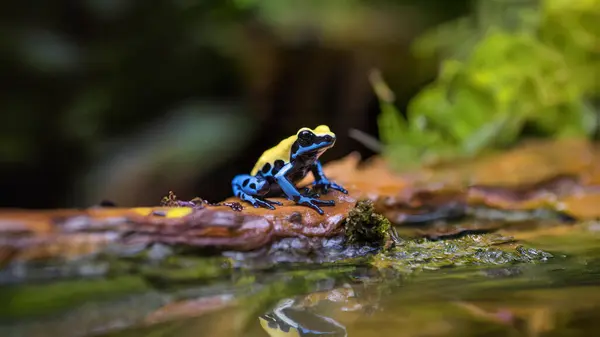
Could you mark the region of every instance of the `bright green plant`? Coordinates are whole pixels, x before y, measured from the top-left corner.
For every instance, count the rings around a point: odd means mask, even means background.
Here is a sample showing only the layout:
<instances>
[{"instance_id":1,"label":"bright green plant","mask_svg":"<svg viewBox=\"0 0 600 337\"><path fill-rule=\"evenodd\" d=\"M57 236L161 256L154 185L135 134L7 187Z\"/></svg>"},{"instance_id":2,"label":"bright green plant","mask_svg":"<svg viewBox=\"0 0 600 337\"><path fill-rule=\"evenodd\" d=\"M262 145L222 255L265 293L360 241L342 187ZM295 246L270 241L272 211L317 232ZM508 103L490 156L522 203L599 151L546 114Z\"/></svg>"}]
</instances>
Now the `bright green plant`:
<instances>
[{"instance_id":1,"label":"bright green plant","mask_svg":"<svg viewBox=\"0 0 600 337\"><path fill-rule=\"evenodd\" d=\"M381 112L378 122L385 155L395 164L412 164L475 155L487 150L511 145L523 135L525 127L536 136L559 137L589 137L597 130L597 114L588 100L599 96L600 61L600 0L543 0L538 2L526 1L527 6L517 6L514 0L482 0L478 8L476 24L472 18L465 18L438 28L421 37L414 46L417 54L424 57L439 55L443 57L437 78L410 101L405 119L393 104L393 96L377 72L372 74L371 79L381 104Z\"/></svg>"}]
</instances>

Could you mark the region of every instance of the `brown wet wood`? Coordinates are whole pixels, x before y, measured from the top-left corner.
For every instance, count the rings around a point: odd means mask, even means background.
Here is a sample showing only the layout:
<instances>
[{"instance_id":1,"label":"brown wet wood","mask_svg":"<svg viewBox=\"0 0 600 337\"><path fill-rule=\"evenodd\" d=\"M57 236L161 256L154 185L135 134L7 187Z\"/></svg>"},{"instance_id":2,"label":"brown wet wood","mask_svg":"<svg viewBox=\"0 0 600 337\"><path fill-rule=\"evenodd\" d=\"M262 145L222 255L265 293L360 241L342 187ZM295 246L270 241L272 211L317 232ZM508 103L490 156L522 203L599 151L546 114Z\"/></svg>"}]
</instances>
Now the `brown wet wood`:
<instances>
[{"instance_id":1,"label":"brown wet wood","mask_svg":"<svg viewBox=\"0 0 600 337\"><path fill-rule=\"evenodd\" d=\"M600 217L600 150L597 145L578 140L527 142L522 146L506 152L471 160L423 168L409 172L396 173L380 158L376 157L361 164L359 156L354 153L340 160L327 164L324 169L329 178L349 189L348 196L333 190L322 198L336 200L336 207L323 207L325 214L321 215L309 208L281 198L275 199L284 203L274 211L250 206L236 198L230 198L225 202L240 202L244 208L238 212L227 206L214 206L202 204L197 207L109 208L93 208L82 210L61 210L39 211L7 209L0 211L0 261L37 259L52 257L71 258L95 252L112 243L127 244L159 243L241 250L252 250L266 245L277 238L300 236L332 236L342 231L341 223L360 198L373 199L377 211L383 214L396 224L400 226L416 215L429 214L443 209L458 210L481 207L509 211L525 211L545 209L566 214L578 220L592 220ZM463 231L490 231L506 225L501 222L489 223L472 222L472 226L463 224L460 228L439 227L433 231L422 230L416 234L426 236L441 236L458 234ZM309 175L300 185L309 184L313 178Z\"/></svg>"},{"instance_id":2,"label":"brown wet wood","mask_svg":"<svg viewBox=\"0 0 600 337\"><path fill-rule=\"evenodd\" d=\"M336 205L332 207L324 207L326 213L321 215L307 207L299 206L288 200L278 199L285 205L277 207L274 211L245 205L244 211L238 212L227 206L205 206L201 208L180 207L128 208L99 208L84 210L27 211L21 210L8 210L0 211L0 258L14 260L31 260L55 257L67 259L95 252L110 244L120 244L131 245L157 243L176 244L199 247L210 247L222 249L251 250L264 246L276 237L305 236L331 236L340 232L340 224L356 203L356 198L336 191L332 191L322 198L336 200ZM172 216L168 213L177 211L188 212L180 216Z\"/></svg>"},{"instance_id":3,"label":"brown wet wood","mask_svg":"<svg viewBox=\"0 0 600 337\"><path fill-rule=\"evenodd\" d=\"M325 173L331 178L348 187L360 191L358 198L366 197L376 201L377 210L390 218L393 222L401 223L404 215L417 212L425 207L439 207L452 203L462 203L470 207L482 206L509 211L514 210L533 210L543 208L565 213L577 219L586 220L600 217L600 208L593 206L600 199L600 151L595 145L582 140L563 140L561 141L535 141L527 142L522 146L507 152L483 157L479 159L431 168L423 168L417 171L394 174L384 161L377 159L357 168L360 158L355 153L332 166L325 166Z\"/></svg>"}]
</instances>

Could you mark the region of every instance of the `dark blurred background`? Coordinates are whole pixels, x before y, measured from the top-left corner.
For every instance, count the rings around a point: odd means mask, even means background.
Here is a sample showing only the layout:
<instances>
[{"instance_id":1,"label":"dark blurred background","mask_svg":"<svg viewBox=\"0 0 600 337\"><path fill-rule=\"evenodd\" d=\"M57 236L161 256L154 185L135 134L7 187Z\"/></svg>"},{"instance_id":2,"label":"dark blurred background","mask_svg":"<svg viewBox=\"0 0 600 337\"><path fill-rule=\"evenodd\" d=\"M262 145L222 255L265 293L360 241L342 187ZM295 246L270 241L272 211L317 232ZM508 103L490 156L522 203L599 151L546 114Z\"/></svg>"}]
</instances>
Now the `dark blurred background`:
<instances>
[{"instance_id":1,"label":"dark blurred background","mask_svg":"<svg viewBox=\"0 0 600 337\"><path fill-rule=\"evenodd\" d=\"M373 0L369 1L347 0L198 1L59 0L55 1L5 1L0 6L0 69L3 85L0 94L1 123L0 156L2 163L1 206L35 208L86 207L107 198L121 206L154 205L171 189L183 200L198 196L215 202L230 196L230 180L235 174L248 172L262 152L301 127L328 124L339 137L337 145L324 156L323 161L339 158L356 149L366 156L372 153L347 135L352 127L377 136L376 119L379 109L367 76L370 69L379 68L397 96L397 105L402 108L415 93L435 76L436 63L417 62L410 52L411 41L427 29L470 11L470 0Z\"/></svg>"}]
</instances>

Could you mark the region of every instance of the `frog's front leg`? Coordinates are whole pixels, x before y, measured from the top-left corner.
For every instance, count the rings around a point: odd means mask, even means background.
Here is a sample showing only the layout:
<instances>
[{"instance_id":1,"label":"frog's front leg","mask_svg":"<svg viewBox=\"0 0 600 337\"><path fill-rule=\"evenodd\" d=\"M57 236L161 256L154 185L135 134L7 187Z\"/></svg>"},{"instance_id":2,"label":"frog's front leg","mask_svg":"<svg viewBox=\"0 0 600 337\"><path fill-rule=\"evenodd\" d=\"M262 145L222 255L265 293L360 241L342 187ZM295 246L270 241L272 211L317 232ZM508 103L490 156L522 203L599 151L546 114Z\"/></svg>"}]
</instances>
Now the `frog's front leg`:
<instances>
[{"instance_id":1,"label":"frog's front leg","mask_svg":"<svg viewBox=\"0 0 600 337\"><path fill-rule=\"evenodd\" d=\"M288 163L274 176L279 186L289 199L294 200L297 204L304 205L310 207L316 211L320 214L324 214L323 210L318 205L327 206L334 206L335 202L332 200L321 200L312 197L304 196L297 190L293 183L289 180L288 176L289 172L293 167L292 163Z\"/></svg>"},{"instance_id":2,"label":"frog's front leg","mask_svg":"<svg viewBox=\"0 0 600 337\"><path fill-rule=\"evenodd\" d=\"M315 179L314 186L320 188L325 195L329 188L339 191L345 194L348 194L347 190L341 186L331 181L325 176L321 163L317 159L311 167L311 171L313 174Z\"/></svg>"},{"instance_id":3,"label":"frog's front leg","mask_svg":"<svg viewBox=\"0 0 600 337\"><path fill-rule=\"evenodd\" d=\"M263 196L269 192L270 188L270 184L264 177L258 176L245 175L237 175L232 181L232 187L234 195L244 201L251 203L256 208L260 206L271 209L276 209L271 205L283 205L279 202L266 199Z\"/></svg>"}]
</instances>

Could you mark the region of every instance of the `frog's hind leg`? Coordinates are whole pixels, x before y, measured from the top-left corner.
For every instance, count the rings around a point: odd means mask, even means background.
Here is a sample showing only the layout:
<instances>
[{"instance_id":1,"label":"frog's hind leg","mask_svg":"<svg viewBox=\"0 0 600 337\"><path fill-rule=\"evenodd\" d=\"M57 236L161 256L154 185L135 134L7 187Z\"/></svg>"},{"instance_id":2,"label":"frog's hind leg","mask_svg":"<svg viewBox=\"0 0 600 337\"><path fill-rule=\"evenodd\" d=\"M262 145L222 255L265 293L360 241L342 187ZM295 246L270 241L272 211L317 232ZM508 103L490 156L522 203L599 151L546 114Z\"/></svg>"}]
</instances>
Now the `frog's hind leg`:
<instances>
[{"instance_id":1,"label":"frog's hind leg","mask_svg":"<svg viewBox=\"0 0 600 337\"><path fill-rule=\"evenodd\" d=\"M237 175L232 181L232 187L234 195L244 201L251 203L256 208L260 206L271 209L276 209L271 205L283 205L279 202L266 199L263 197L270 191L270 183L264 178L259 176L243 175Z\"/></svg>"},{"instance_id":2,"label":"frog's hind leg","mask_svg":"<svg viewBox=\"0 0 600 337\"><path fill-rule=\"evenodd\" d=\"M293 200L298 204L307 206L313 209L323 216L324 212L319 206L335 206L335 200L321 200L315 197L306 196L301 194L287 176L293 167L291 164L286 164L275 176L276 181L288 198L288 199Z\"/></svg>"}]
</instances>

